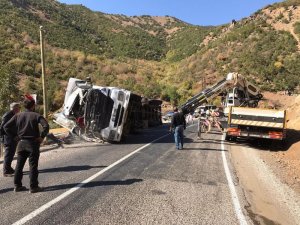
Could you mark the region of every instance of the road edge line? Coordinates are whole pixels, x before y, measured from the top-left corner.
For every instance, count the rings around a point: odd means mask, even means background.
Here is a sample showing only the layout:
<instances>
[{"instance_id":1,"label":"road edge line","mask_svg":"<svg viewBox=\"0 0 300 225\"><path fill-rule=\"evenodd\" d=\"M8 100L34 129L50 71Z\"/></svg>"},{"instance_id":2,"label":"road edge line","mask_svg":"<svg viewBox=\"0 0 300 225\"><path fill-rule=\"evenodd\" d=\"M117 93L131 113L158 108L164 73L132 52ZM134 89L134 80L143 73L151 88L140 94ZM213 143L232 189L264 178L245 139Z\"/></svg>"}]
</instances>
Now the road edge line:
<instances>
[{"instance_id":1,"label":"road edge line","mask_svg":"<svg viewBox=\"0 0 300 225\"><path fill-rule=\"evenodd\" d=\"M233 181L228 165L227 159L225 154L224 139L224 135L222 135L221 138L221 144L222 156L225 173L230 191L233 205L234 205L235 212L240 224L241 225L246 225L248 224L246 219L242 211L239 201L238 197Z\"/></svg>"}]
</instances>

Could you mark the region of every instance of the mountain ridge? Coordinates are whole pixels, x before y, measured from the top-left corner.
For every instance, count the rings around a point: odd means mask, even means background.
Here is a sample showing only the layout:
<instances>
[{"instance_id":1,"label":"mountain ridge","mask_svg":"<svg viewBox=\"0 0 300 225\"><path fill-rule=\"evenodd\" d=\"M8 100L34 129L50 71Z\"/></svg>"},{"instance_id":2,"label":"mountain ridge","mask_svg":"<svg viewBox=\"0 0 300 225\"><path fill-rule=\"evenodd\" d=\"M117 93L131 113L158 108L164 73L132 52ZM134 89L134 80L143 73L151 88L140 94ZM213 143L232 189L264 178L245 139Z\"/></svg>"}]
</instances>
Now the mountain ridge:
<instances>
[{"instance_id":1,"label":"mountain ridge","mask_svg":"<svg viewBox=\"0 0 300 225\"><path fill-rule=\"evenodd\" d=\"M101 85L118 86L152 98L160 98L177 104L184 101L203 88L215 82L229 72L237 72L241 73L264 90L277 91L289 89L297 92L299 85L299 78L298 69L300 65L299 48L299 36L300 26L297 22L299 11L299 3L290 0L265 7L247 18L220 26L197 26L186 23L173 17L132 16L116 15L94 12L84 6L63 4L53 0L5 0L0 2L0 40L3 45L1 49L0 69L10 67L10 73L18 77L21 92L33 92L41 96L41 90L39 86L41 72L39 46L39 25L43 26L45 30L46 56L46 74L50 77L48 86L49 95L54 99L50 109L54 110L61 106L64 93L62 88L69 77L85 78L90 75L94 81ZM274 25L280 23L289 27L287 31Z\"/></svg>"}]
</instances>

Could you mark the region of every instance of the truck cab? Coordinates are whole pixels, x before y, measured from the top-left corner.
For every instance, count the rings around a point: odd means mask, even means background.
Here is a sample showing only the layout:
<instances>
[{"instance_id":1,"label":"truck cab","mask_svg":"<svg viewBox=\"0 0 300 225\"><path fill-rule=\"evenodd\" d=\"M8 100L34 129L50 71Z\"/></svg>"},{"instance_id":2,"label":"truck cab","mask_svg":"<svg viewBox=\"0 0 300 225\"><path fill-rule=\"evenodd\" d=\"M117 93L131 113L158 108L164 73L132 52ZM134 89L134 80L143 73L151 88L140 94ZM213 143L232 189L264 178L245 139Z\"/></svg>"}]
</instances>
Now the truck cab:
<instances>
[{"instance_id":1,"label":"truck cab","mask_svg":"<svg viewBox=\"0 0 300 225\"><path fill-rule=\"evenodd\" d=\"M236 106L241 106L243 102L242 99L245 99L245 97L244 93L240 91L236 88L231 89L233 90L228 91L227 95L226 96L225 102L223 103L225 107Z\"/></svg>"}]
</instances>

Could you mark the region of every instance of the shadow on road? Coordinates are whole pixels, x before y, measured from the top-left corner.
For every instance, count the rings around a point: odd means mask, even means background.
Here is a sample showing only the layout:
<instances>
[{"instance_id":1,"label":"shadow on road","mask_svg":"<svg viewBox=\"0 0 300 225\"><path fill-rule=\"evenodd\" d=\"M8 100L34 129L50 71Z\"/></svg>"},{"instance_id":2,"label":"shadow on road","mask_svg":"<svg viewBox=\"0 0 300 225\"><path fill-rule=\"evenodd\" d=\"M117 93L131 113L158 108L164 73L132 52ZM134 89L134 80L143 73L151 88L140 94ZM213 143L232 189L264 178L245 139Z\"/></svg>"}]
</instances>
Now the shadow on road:
<instances>
[{"instance_id":1,"label":"shadow on road","mask_svg":"<svg viewBox=\"0 0 300 225\"><path fill-rule=\"evenodd\" d=\"M13 192L14 190L14 188L4 188L6 189L1 189L0 192L0 194L3 194L9 192Z\"/></svg>"},{"instance_id":2,"label":"shadow on road","mask_svg":"<svg viewBox=\"0 0 300 225\"><path fill-rule=\"evenodd\" d=\"M107 181L94 181L86 184L81 187L84 188L88 188L104 186L109 186L114 185L112 186L125 185L131 185L138 182L142 182L144 180L142 179L128 179L126 180ZM68 189L78 186L81 183L74 183L70 184L64 184L51 186L45 187L44 192L48 192L52 191ZM0 194L3 194L9 192L13 192L14 188L5 188L7 189L2 189L0 190ZM26 190L24 191L29 191L27 190Z\"/></svg>"},{"instance_id":3,"label":"shadow on road","mask_svg":"<svg viewBox=\"0 0 300 225\"><path fill-rule=\"evenodd\" d=\"M208 143L219 144L223 141L219 140L215 139L217 140L212 139L200 138L202 139L197 139L195 142L195 140L190 143Z\"/></svg>"},{"instance_id":4,"label":"shadow on road","mask_svg":"<svg viewBox=\"0 0 300 225\"><path fill-rule=\"evenodd\" d=\"M80 143L80 141L77 146L72 146L73 149L79 149L87 147L91 147L104 146L110 146L110 143L104 143L106 144L94 142L86 142L84 139L84 141Z\"/></svg>"},{"instance_id":5,"label":"shadow on road","mask_svg":"<svg viewBox=\"0 0 300 225\"><path fill-rule=\"evenodd\" d=\"M161 125L163 126L152 128L146 129L139 132L137 132L134 134L130 134L126 136L124 140L123 140L119 143L114 143L117 144L143 144L151 142L165 135L167 136L154 142L157 143L172 143L173 141L173 134L170 132L168 127L164 125Z\"/></svg>"},{"instance_id":6,"label":"shadow on road","mask_svg":"<svg viewBox=\"0 0 300 225\"><path fill-rule=\"evenodd\" d=\"M217 149L207 148L189 148L183 147L185 148L181 151L189 150L187 151L192 150L205 151L224 151L221 149ZM228 150L223 150L226 151Z\"/></svg>"},{"instance_id":7,"label":"shadow on road","mask_svg":"<svg viewBox=\"0 0 300 225\"><path fill-rule=\"evenodd\" d=\"M287 131L287 135L286 140L280 141L281 140L261 139L243 140L243 139L238 140L238 142L244 144L242 145L247 145L251 147L255 148L259 150L270 151L286 151L294 144L300 141L300 131L296 130L288 129Z\"/></svg>"},{"instance_id":8,"label":"shadow on road","mask_svg":"<svg viewBox=\"0 0 300 225\"><path fill-rule=\"evenodd\" d=\"M144 180L142 179L127 179L125 180L107 181L93 181L86 184L81 187L84 188L89 188L105 186L112 186L127 185L131 185L138 182L142 182ZM45 187L45 192L54 191L58 190L69 189L77 186L81 183L74 183L70 184L64 184L51 186Z\"/></svg>"},{"instance_id":9,"label":"shadow on road","mask_svg":"<svg viewBox=\"0 0 300 225\"><path fill-rule=\"evenodd\" d=\"M44 173L61 172L73 172L78 171L89 170L93 168L104 168L107 166L93 166L85 165L81 165L79 166L71 166L61 167L51 168L43 169L39 170L39 173ZM30 171L26 171L22 174L28 174L29 172Z\"/></svg>"}]
</instances>

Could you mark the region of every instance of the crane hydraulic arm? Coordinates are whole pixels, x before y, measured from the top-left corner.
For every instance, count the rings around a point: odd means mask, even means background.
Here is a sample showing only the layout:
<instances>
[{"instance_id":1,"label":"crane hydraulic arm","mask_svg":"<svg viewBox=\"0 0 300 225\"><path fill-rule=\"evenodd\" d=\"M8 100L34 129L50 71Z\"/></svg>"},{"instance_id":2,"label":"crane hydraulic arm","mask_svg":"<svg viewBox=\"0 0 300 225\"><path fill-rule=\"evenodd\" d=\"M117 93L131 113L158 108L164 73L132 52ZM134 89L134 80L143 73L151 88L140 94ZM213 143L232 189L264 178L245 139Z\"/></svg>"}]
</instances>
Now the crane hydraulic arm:
<instances>
[{"instance_id":1,"label":"crane hydraulic arm","mask_svg":"<svg viewBox=\"0 0 300 225\"><path fill-rule=\"evenodd\" d=\"M210 99L214 98L222 92L226 91L231 88L235 88L235 87L239 90L244 93L243 102L250 106L257 106L257 102L262 98L262 96L259 89L249 82L241 75L237 73L229 73L225 78L215 84L211 87L204 90L190 99L180 107L184 115L194 111L198 107L204 104Z\"/></svg>"}]
</instances>

